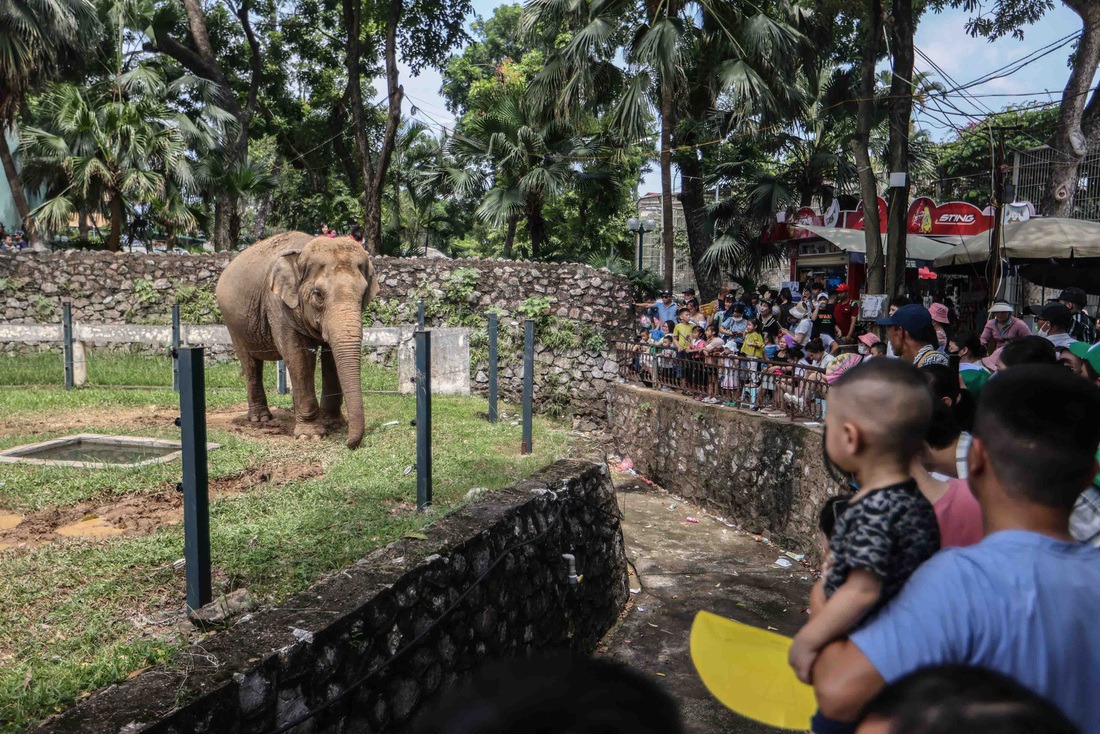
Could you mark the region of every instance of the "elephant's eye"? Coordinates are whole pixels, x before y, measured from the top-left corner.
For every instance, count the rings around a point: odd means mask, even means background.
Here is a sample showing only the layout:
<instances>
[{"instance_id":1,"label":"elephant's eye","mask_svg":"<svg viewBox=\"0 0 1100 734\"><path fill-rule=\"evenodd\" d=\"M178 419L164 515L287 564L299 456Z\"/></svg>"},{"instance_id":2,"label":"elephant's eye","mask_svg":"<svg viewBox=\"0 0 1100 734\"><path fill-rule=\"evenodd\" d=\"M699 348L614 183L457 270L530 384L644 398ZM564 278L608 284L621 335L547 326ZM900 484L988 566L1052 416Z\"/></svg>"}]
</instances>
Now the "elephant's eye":
<instances>
[{"instance_id":1,"label":"elephant's eye","mask_svg":"<svg viewBox=\"0 0 1100 734\"><path fill-rule=\"evenodd\" d=\"M320 289L314 288L311 292L311 296L314 301L319 304L323 303L324 299L324 295Z\"/></svg>"}]
</instances>

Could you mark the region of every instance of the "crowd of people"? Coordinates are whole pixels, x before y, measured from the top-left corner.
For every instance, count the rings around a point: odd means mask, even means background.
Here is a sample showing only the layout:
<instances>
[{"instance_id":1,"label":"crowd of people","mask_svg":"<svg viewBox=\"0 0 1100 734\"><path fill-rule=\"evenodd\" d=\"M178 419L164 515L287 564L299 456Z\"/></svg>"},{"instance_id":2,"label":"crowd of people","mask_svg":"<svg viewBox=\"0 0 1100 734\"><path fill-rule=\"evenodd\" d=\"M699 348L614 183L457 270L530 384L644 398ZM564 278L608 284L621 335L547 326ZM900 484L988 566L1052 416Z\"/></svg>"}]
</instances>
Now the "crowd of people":
<instances>
[{"instance_id":1,"label":"crowd of people","mask_svg":"<svg viewBox=\"0 0 1100 734\"><path fill-rule=\"evenodd\" d=\"M0 230L0 252L7 251L19 251L25 249L29 246L29 242L25 237L23 232L19 231L12 233L4 233Z\"/></svg>"},{"instance_id":2,"label":"crowd of people","mask_svg":"<svg viewBox=\"0 0 1100 734\"><path fill-rule=\"evenodd\" d=\"M823 410L824 386L864 359L887 355L888 347L871 332L859 327L858 304L851 299L848 286L843 283L828 294L821 283L809 283L798 303L789 288L742 293L738 298L732 289L722 287L715 302L700 305L692 289L684 291L678 302L671 292L663 292L655 302L637 304L642 310L633 366L640 379L665 391L677 389L702 401L756 409L773 408L783 412L793 409L819 418Z\"/></svg>"},{"instance_id":3,"label":"crowd of people","mask_svg":"<svg viewBox=\"0 0 1100 734\"><path fill-rule=\"evenodd\" d=\"M1054 301L1033 309L1034 329L1006 303L994 304L982 331L960 329L950 304L895 302L877 323L886 337L883 343L871 335L843 286L830 293L812 286L799 304L785 292L732 297L725 291L710 310L696 304L690 291L676 304L667 293L644 312L650 323L641 345L686 358L698 350L717 359L750 358L772 364L781 345L805 367L822 368L829 388L823 442L830 469L847 492L830 499L820 511L824 566L810 597L810 619L791 645L790 664L801 679L814 685L820 708L812 727L817 734L852 731L882 706L880 694L933 670L948 670L961 683L983 680L1030 693L1039 706L1058 714L1057 731L1100 732L1100 629L1091 618L1100 601L1100 349L1083 290L1067 287ZM905 715L929 717L932 704ZM897 700L882 711L899 712Z\"/></svg>"}]
</instances>

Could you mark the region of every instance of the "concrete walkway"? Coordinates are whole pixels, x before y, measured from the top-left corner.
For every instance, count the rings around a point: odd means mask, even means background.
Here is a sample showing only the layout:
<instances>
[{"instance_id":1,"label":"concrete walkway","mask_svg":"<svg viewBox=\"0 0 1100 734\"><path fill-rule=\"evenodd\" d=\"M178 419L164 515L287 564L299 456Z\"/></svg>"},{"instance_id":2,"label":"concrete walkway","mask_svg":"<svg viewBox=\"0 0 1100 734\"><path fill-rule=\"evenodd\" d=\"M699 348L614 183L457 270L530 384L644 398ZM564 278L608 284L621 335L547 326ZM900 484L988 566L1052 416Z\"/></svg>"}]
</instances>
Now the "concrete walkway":
<instances>
[{"instance_id":1,"label":"concrete walkway","mask_svg":"<svg viewBox=\"0 0 1100 734\"><path fill-rule=\"evenodd\" d=\"M812 576L810 569L795 563L787 569L774 564L781 554L778 546L765 544L665 492L628 475L615 475L619 505L624 514L623 528L628 556L640 577L630 575L631 589L638 589L621 621L605 638L605 654L648 673L678 701L689 731L697 734L778 732L730 712L711 696L695 672L689 653L689 631L696 612L703 609L746 623L792 636L804 622Z\"/></svg>"}]
</instances>

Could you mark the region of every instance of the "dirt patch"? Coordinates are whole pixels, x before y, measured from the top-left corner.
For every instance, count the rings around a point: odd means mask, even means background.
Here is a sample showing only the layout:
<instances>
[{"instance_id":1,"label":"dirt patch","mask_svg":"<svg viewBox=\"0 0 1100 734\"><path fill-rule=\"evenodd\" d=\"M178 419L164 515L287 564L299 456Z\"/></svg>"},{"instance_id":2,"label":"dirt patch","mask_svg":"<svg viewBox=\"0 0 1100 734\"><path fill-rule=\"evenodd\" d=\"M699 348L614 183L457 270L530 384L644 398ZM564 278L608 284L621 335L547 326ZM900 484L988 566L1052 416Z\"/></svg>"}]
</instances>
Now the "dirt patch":
<instances>
[{"instance_id":1,"label":"dirt patch","mask_svg":"<svg viewBox=\"0 0 1100 734\"><path fill-rule=\"evenodd\" d=\"M32 547L57 540L60 536L101 538L107 536L135 536L148 535L161 527L181 523L183 514L183 495L173 487L150 495L132 494L121 496L109 502L95 500L68 507L48 508L29 514L12 527L0 530L0 549L14 547ZM315 477L323 474L323 466L319 461L290 465L263 464L232 476L209 480L210 498L217 499L245 493L261 485L279 486L291 482Z\"/></svg>"},{"instance_id":2,"label":"dirt patch","mask_svg":"<svg viewBox=\"0 0 1100 734\"><path fill-rule=\"evenodd\" d=\"M129 428L171 426L179 414L178 409L162 406L146 406L138 408L82 409L78 412L46 414L25 414L12 417L6 417L0 430L0 437L11 436L31 436L59 432L85 432L88 426L93 425L105 427L119 425Z\"/></svg>"}]
</instances>

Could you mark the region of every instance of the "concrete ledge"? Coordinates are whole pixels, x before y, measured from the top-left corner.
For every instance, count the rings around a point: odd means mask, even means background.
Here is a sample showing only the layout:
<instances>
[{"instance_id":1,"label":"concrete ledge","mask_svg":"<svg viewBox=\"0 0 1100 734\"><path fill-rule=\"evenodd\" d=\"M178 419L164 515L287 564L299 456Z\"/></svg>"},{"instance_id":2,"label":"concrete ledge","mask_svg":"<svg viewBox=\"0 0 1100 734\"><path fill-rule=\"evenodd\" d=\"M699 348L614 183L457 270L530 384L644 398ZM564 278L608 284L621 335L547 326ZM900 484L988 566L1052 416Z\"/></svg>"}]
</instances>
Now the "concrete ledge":
<instances>
[{"instance_id":1,"label":"concrete ledge","mask_svg":"<svg viewBox=\"0 0 1100 734\"><path fill-rule=\"evenodd\" d=\"M63 330L61 325L0 324L0 342L38 343L51 342L61 342L63 338Z\"/></svg>"},{"instance_id":2,"label":"concrete ledge","mask_svg":"<svg viewBox=\"0 0 1100 734\"><path fill-rule=\"evenodd\" d=\"M752 532L769 532L772 537L816 559L819 555L817 538L818 514L825 499L841 490L824 468L821 429L790 422L786 417L772 418L755 412L699 402L689 397L628 384L613 384L608 389L608 423L620 455L632 458L636 471L671 491L711 508Z\"/></svg>"},{"instance_id":3,"label":"concrete ledge","mask_svg":"<svg viewBox=\"0 0 1100 734\"><path fill-rule=\"evenodd\" d=\"M205 637L168 663L103 690L44 723L37 731L94 734L143 731L164 733L267 732L312 711L318 715L294 731L318 734L403 731L421 707L430 704L442 687L487 660L526 654L539 648L571 648L589 652L617 619L628 597L625 555L614 491L604 465L561 460L511 488L490 493L424 529L429 540L402 539L314 585L311 589L277 607L244 616L234 627ZM571 587L563 553L574 554L581 583Z\"/></svg>"}]
</instances>

